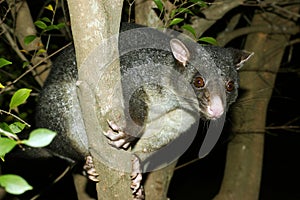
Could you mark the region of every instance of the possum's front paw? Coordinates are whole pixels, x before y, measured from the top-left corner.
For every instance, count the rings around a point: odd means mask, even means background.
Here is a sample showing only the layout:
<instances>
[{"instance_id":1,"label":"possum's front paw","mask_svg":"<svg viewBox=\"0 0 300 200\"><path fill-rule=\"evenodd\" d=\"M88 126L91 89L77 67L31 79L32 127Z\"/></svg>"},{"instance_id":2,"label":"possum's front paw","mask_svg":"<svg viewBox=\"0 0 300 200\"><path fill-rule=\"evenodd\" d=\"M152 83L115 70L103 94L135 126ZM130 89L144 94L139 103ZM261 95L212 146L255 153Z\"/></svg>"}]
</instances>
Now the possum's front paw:
<instances>
[{"instance_id":1,"label":"possum's front paw","mask_svg":"<svg viewBox=\"0 0 300 200\"><path fill-rule=\"evenodd\" d=\"M89 178L91 180L95 182L99 182L98 178L96 178L100 175L96 172L93 161L92 156L87 156L86 159L85 163L83 167L84 171L83 174Z\"/></svg>"},{"instance_id":2,"label":"possum's front paw","mask_svg":"<svg viewBox=\"0 0 300 200\"><path fill-rule=\"evenodd\" d=\"M128 134L124 131L123 132L119 126L118 126L112 121L107 120L108 124L111 129L110 129L106 132L104 134L109 140L109 144L113 146L113 147L127 149L131 143L134 137Z\"/></svg>"}]
</instances>

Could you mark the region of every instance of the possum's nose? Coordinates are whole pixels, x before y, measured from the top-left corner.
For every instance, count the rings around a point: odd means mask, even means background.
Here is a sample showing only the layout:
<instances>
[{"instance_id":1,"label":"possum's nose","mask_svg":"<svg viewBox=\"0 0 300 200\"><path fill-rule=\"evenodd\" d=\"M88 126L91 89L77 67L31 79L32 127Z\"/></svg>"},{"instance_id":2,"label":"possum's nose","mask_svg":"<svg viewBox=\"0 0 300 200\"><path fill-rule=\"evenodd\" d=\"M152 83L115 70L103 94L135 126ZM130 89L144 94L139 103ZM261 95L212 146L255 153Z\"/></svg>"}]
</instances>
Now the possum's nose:
<instances>
[{"instance_id":1,"label":"possum's nose","mask_svg":"<svg viewBox=\"0 0 300 200\"><path fill-rule=\"evenodd\" d=\"M212 119L216 119L220 117L221 117L224 112L224 108L221 98L218 96L213 96L210 100L210 105L207 106L207 111L208 117Z\"/></svg>"}]
</instances>

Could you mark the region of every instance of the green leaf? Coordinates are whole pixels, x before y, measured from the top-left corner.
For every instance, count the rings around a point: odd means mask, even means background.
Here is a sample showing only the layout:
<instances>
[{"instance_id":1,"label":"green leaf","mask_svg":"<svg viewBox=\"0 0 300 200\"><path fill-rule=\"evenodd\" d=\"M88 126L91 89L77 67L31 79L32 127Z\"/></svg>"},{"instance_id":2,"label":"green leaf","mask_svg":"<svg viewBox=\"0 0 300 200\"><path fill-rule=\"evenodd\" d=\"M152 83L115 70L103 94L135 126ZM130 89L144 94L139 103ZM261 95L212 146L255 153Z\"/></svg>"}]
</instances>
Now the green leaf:
<instances>
[{"instance_id":1,"label":"green leaf","mask_svg":"<svg viewBox=\"0 0 300 200\"><path fill-rule=\"evenodd\" d=\"M1 123L0 124L0 128L8 132L12 133L12 131L7 123L3 122Z\"/></svg>"},{"instance_id":2,"label":"green leaf","mask_svg":"<svg viewBox=\"0 0 300 200\"><path fill-rule=\"evenodd\" d=\"M173 25L177 24L183 21L185 19L179 18L175 18L170 22L170 26Z\"/></svg>"},{"instance_id":3,"label":"green leaf","mask_svg":"<svg viewBox=\"0 0 300 200\"><path fill-rule=\"evenodd\" d=\"M206 7L207 5L207 3L202 0L190 0L190 2L197 4L202 7Z\"/></svg>"},{"instance_id":4,"label":"green leaf","mask_svg":"<svg viewBox=\"0 0 300 200\"><path fill-rule=\"evenodd\" d=\"M187 8L178 8L177 11L179 13L187 13L193 15L195 15L192 11Z\"/></svg>"},{"instance_id":5,"label":"green leaf","mask_svg":"<svg viewBox=\"0 0 300 200\"><path fill-rule=\"evenodd\" d=\"M161 0L153 0L155 3L157 7L160 11L161 12L163 12L163 4Z\"/></svg>"},{"instance_id":6,"label":"green leaf","mask_svg":"<svg viewBox=\"0 0 300 200\"><path fill-rule=\"evenodd\" d=\"M30 62L26 61L24 63L23 61L22 68L28 67L26 66L30 65Z\"/></svg>"},{"instance_id":7,"label":"green leaf","mask_svg":"<svg viewBox=\"0 0 300 200\"><path fill-rule=\"evenodd\" d=\"M190 25L184 24L186 25L181 26L181 28L186 30L190 32L194 37L196 37L196 33L193 27Z\"/></svg>"},{"instance_id":8,"label":"green leaf","mask_svg":"<svg viewBox=\"0 0 300 200\"><path fill-rule=\"evenodd\" d=\"M211 37L203 37L198 40L199 41L204 42L214 45L218 45L218 44L215 38Z\"/></svg>"},{"instance_id":9,"label":"green leaf","mask_svg":"<svg viewBox=\"0 0 300 200\"><path fill-rule=\"evenodd\" d=\"M44 30L47 31L54 30L58 30L64 27L66 25L64 23L60 23L56 25L50 25Z\"/></svg>"},{"instance_id":10,"label":"green leaf","mask_svg":"<svg viewBox=\"0 0 300 200\"><path fill-rule=\"evenodd\" d=\"M175 14L177 14L178 9L173 9L171 12L170 17L171 19L174 18Z\"/></svg>"},{"instance_id":11,"label":"green leaf","mask_svg":"<svg viewBox=\"0 0 300 200\"><path fill-rule=\"evenodd\" d=\"M50 130L44 128L40 128L31 132L28 140L23 140L22 143L32 147L43 147L49 145L53 139L56 135L56 133Z\"/></svg>"},{"instance_id":12,"label":"green leaf","mask_svg":"<svg viewBox=\"0 0 300 200\"><path fill-rule=\"evenodd\" d=\"M36 37L37 39L37 36L35 35L29 35L25 37L24 40L25 45L27 45L31 43Z\"/></svg>"},{"instance_id":13,"label":"green leaf","mask_svg":"<svg viewBox=\"0 0 300 200\"><path fill-rule=\"evenodd\" d=\"M46 50L42 48L38 50L37 55L39 55L46 52Z\"/></svg>"},{"instance_id":14,"label":"green leaf","mask_svg":"<svg viewBox=\"0 0 300 200\"><path fill-rule=\"evenodd\" d=\"M44 8L48 10L49 10L53 12L54 11L53 8L51 4L50 4Z\"/></svg>"},{"instance_id":15,"label":"green leaf","mask_svg":"<svg viewBox=\"0 0 300 200\"><path fill-rule=\"evenodd\" d=\"M47 26L43 21L39 20L37 20L37 21L33 23L39 28L43 30L47 28Z\"/></svg>"},{"instance_id":16,"label":"green leaf","mask_svg":"<svg viewBox=\"0 0 300 200\"><path fill-rule=\"evenodd\" d=\"M11 64L13 63L3 58L0 58L0 68L1 68L7 65Z\"/></svg>"},{"instance_id":17,"label":"green leaf","mask_svg":"<svg viewBox=\"0 0 300 200\"><path fill-rule=\"evenodd\" d=\"M23 88L24 89L20 89L17 91L15 93L12 97L9 105L10 109L13 109L24 103L25 103L25 102L29 96L31 91L32 91L31 89Z\"/></svg>"},{"instance_id":18,"label":"green leaf","mask_svg":"<svg viewBox=\"0 0 300 200\"><path fill-rule=\"evenodd\" d=\"M4 137L0 137L0 157L3 161L4 160L4 156L8 153L17 145L17 141Z\"/></svg>"},{"instance_id":19,"label":"green leaf","mask_svg":"<svg viewBox=\"0 0 300 200\"><path fill-rule=\"evenodd\" d=\"M14 123L9 125L10 130L14 133L16 134L20 132L24 129L26 125L20 122L14 122Z\"/></svg>"},{"instance_id":20,"label":"green leaf","mask_svg":"<svg viewBox=\"0 0 300 200\"><path fill-rule=\"evenodd\" d=\"M42 21L46 22L51 23L51 20L49 18L45 17L44 17L40 19L42 20L40 21Z\"/></svg>"},{"instance_id":21,"label":"green leaf","mask_svg":"<svg viewBox=\"0 0 300 200\"><path fill-rule=\"evenodd\" d=\"M44 28L45 31L58 30L58 27L55 25L49 25L45 30Z\"/></svg>"},{"instance_id":22,"label":"green leaf","mask_svg":"<svg viewBox=\"0 0 300 200\"><path fill-rule=\"evenodd\" d=\"M187 8L179 8L177 9L173 9L171 12L170 17L171 19L174 18L175 15L178 14L183 13L187 13L193 15L195 14L190 10Z\"/></svg>"},{"instance_id":23,"label":"green leaf","mask_svg":"<svg viewBox=\"0 0 300 200\"><path fill-rule=\"evenodd\" d=\"M19 195L29 190L31 190L33 189L31 185L29 185L22 177L15 175L11 174L7 174L5 175L1 175L0 178L0 184L7 192L15 195Z\"/></svg>"},{"instance_id":24,"label":"green leaf","mask_svg":"<svg viewBox=\"0 0 300 200\"><path fill-rule=\"evenodd\" d=\"M60 23L56 25L58 29L60 29L65 27L65 23Z\"/></svg>"}]
</instances>

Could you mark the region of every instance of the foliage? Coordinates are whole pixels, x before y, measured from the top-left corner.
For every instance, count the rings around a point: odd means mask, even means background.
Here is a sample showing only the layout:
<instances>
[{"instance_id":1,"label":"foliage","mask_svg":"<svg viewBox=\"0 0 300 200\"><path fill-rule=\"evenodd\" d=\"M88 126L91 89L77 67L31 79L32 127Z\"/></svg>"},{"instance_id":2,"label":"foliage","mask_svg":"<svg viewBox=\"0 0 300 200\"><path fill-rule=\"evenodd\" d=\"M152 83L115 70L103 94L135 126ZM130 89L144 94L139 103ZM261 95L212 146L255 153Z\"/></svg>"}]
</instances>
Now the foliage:
<instances>
[{"instance_id":1,"label":"foliage","mask_svg":"<svg viewBox=\"0 0 300 200\"><path fill-rule=\"evenodd\" d=\"M10 110L14 109L20 105L24 103L25 103L26 100L29 96L31 91L32 91L31 89L23 88L24 89L19 89L19 90L15 92L11 99L10 104L9 103Z\"/></svg>"},{"instance_id":2,"label":"foliage","mask_svg":"<svg viewBox=\"0 0 300 200\"><path fill-rule=\"evenodd\" d=\"M33 61L36 57L45 53L50 41L51 32L63 29L66 23L59 22L55 22L54 17L56 12L58 1L56 1L55 8L50 4L44 7L45 11L49 11L53 14L49 17L41 17L33 23L40 31L35 35L29 35L23 38L24 45L36 45L33 53L21 48L21 44L9 38L17 38L7 27L14 25L13 20L8 13L13 11L12 7L16 5L7 6L4 1L0 3L3 7L0 11L7 10L4 14L1 12L2 33L0 43L0 52L3 56L0 59L0 106L0 158L4 163L5 159L5 155L12 151L16 147L21 148L25 145L30 147L39 148L47 146L57 134L50 130L42 128L31 130L30 122L25 121L33 119L32 115L35 102L35 98L38 88L39 83L35 82L36 75L35 68L38 67ZM9 193L19 195L32 188L22 177L12 174L0 175L0 186L4 188ZM47 43L46 48L42 48L41 43L33 43L33 41L40 40L45 36ZM29 133L28 139L20 139L20 134ZM24 76L29 72L34 72L32 76ZM15 53L10 53L13 49ZM7 110L3 109L8 106ZM10 40L10 43L5 42Z\"/></svg>"},{"instance_id":3,"label":"foliage","mask_svg":"<svg viewBox=\"0 0 300 200\"><path fill-rule=\"evenodd\" d=\"M47 129L41 128L34 130L30 133L29 138L24 140L20 140L16 134L21 133L28 124L21 120L22 122L18 121L8 125L7 123L3 122L0 123L0 159L4 160L5 155L8 153L17 145L22 146L20 145L24 144L31 147L43 147L48 145L52 141L56 134L56 133ZM4 187L6 191L12 194L21 194L26 191L33 188L21 177L16 175L8 174L6 175L0 175L0 186ZM9 112L2 110L0 112L13 116L20 120L20 118L12 114L10 110L15 109L22 104L24 104L28 98L30 94L31 90L26 88L22 88L15 92L10 101L9 108Z\"/></svg>"},{"instance_id":4,"label":"foliage","mask_svg":"<svg viewBox=\"0 0 300 200\"><path fill-rule=\"evenodd\" d=\"M200 14L202 9L205 9L208 5L205 1L201 0L176 1L174 1L173 5L168 7L164 5L163 1L159 0L153 0L156 6L157 6L158 12L156 12L157 16L164 22L164 26L167 28L171 28L183 31L185 31L195 38L194 39L198 42L202 42L214 45L217 45L217 40L212 37L205 37L197 38L197 36L195 30L189 23L191 17L195 16ZM173 8L171 9L171 11L169 7Z\"/></svg>"},{"instance_id":5,"label":"foliage","mask_svg":"<svg viewBox=\"0 0 300 200\"><path fill-rule=\"evenodd\" d=\"M7 192L9 193L18 195L23 193L27 191L32 189L32 185L31 187L24 179L19 176L11 174L7 174L5 175L1 175L0 178L0 186L4 187Z\"/></svg>"}]
</instances>

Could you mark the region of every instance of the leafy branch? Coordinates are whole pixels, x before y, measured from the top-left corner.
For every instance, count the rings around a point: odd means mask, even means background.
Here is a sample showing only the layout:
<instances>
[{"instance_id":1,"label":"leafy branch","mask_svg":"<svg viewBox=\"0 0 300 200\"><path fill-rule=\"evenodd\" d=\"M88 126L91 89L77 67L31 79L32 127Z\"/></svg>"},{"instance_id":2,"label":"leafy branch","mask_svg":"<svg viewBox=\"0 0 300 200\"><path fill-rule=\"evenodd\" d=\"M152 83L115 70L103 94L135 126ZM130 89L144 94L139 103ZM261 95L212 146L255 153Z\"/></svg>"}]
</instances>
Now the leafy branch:
<instances>
[{"instance_id":1,"label":"leafy branch","mask_svg":"<svg viewBox=\"0 0 300 200\"><path fill-rule=\"evenodd\" d=\"M56 133L50 130L43 128L36 129L30 132L28 139L20 140L17 134L23 131L26 126L30 128L30 125L16 115L12 114L12 110L17 110L18 106L24 104L30 95L32 89L23 88L18 90L17 90L11 98L9 105L9 111L7 111L0 109L0 114L3 113L11 116L18 120L18 121L8 125L7 123L3 122L0 123L0 158L3 162L6 154L12 151L13 148L18 145L19 146L25 145L37 148L44 147L50 144L53 139L56 135ZM4 188L9 193L18 195L23 193L28 190L30 190L33 188L21 177L16 175L10 174L0 175L0 186ZM2 58L0 61L0 67L3 67L12 63Z\"/></svg>"}]
</instances>

